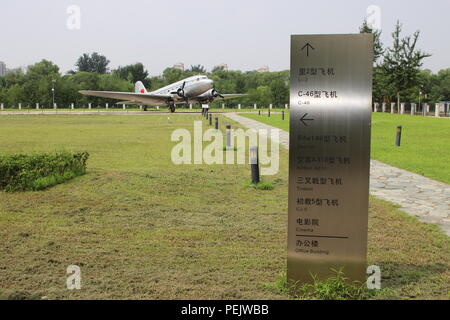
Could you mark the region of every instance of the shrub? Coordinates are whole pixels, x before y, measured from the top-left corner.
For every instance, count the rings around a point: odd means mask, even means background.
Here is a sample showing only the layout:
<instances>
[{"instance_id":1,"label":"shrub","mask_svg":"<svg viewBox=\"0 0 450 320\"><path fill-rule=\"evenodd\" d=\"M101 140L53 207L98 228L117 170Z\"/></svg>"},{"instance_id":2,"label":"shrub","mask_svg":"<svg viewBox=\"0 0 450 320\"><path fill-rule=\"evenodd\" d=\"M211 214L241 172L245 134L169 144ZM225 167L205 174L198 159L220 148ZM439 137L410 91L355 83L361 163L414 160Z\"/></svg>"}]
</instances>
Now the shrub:
<instances>
[{"instance_id":1,"label":"shrub","mask_svg":"<svg viewBox=\"0 0 450 320\"><path fill-rule=\"evenodd\" d=\"M0 189L11 192L16 191L42 190L46 188L63 182L85 173L86 169L86 163L89 157L87 152L74 153L66 152L59 152L55 153L44 153L27 155L23 154L0 156Z\"/></svg>"}]
</instances>

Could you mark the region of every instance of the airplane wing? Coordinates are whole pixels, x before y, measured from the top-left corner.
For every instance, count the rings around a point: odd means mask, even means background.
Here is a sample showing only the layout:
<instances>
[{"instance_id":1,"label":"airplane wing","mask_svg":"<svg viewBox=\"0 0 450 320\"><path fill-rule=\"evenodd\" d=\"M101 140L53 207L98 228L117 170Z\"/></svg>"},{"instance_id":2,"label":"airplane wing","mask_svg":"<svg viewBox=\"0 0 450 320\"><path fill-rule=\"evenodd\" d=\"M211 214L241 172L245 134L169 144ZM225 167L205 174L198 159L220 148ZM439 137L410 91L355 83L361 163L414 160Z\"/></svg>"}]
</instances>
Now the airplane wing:
<instances>
[{"instance_id":1,"label":"airplane wing","mask_svg":"<svg viewBox=\"0 0 450 320\"><path fill-rule=\"evenodd\" d=\"M240 97L247 96L247 94L222 94L220 95L224 98L221 99L227 99L236 98Z\"/></svg>"},{"instance_id":2,"label":"airplane wing","mask_svg":"<svg viewBox=\"0 0 450 320\"><path fill-rule=\"evenodd\" d=\"M78 92L84 95L115 99L122 100L127 100L125 101L151 105L158 105L165 104L168 99L172 97L171 95L166 95L143 93L120 92L106 91L98 91L82 90Z\"/></svg>"},{"instance_id":3,"label":"airplane wing","mask_svg":"<svg viewBox=\"0 0 450 320\"><path fill-rule=\"evenodd\" d=\"M132 101L120 101L115 103L118 105L127 104L137 104L136 102Z\"/></svg>"}]
</instances>

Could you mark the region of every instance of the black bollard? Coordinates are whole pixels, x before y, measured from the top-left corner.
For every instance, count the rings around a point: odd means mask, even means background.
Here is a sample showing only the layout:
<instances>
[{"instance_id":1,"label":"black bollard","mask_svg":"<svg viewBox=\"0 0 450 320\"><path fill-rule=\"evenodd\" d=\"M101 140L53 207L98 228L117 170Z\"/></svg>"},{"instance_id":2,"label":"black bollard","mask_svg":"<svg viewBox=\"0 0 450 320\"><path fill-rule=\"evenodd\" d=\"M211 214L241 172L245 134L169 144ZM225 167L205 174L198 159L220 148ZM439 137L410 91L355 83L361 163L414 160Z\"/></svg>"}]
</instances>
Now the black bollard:
<instances>
[{"instance_id":1,"label":"black bollard","mask_svg":"<svg viewBox=\"0 0 450 320\"><path fill-rule=\"evenodd\" d=\"M210 113L209 118L209 124L211 127L212 123L212 116Z\"/></svg>"},{"instance_id":2,"label":"black bollard","mask_svg":"<svg viewBox=\"0 0 450 320\"><path fill-rule=\"evenodd\" d=\"M258 113L259 117L261 115L261 111L259 109Z\"/></svg>"},{"instance_id":3,"label":"black bollard","mask_svg":"<svg viewBox=\"0 0 450 320\"><path fill-rule=\"evenodd\" d=\"M268 117L270 117L270 108L268 111Z\"/></svg>"},{"instance_id":4,"label":"black bollard","mask_svg":"<svg viewBox=\"0 0 450 320\"><path fill-rule=\"evenodd\" d=\"M401 143L401 136L402 126L398 125L400 126L397 126L396 139L396 144L395 142L396 146L398 146L399 147Z\"/></svg>"},{"instance_id":5,"label":"black bollard","mask_svg":"<svg viewBox=\"0 0 450 320\"><path fill-rule=\"evenodd\" d=\"M218 130L219 126L218 122L218 118L216 116L215 121L215 129Z\"/></svg>"},{"instance_id":6,"label":"black bollard","mask_svg":"<svg viewBox=\"0 0 450 320\"><path fill-rule=\"evenodd\" d=\"M282 112L282 119L283 121L285 117L284 113L284 109Z\"/></svg>"},{"instance_id":7,"label":"black bollard","mask_svg":"<svg viewBox=\"0 0 450 320\"><path fill-rule=\"evenodd\" d=\"M231 148L231 125L226 125L226 150L230 150Z\"/></svg>"},{"instance_id":8,"label":"black bollard","mask_svg":"<svg viewBox=\"0 0 450 320\"><path fill-rule=\"evenodd\" d=\"M258 148L257 146L253 146L251 147L250 148L250 156L251 172L252 184L258 184L260 181L259 165L258 152Z\"/></svg>"}]
</instances>

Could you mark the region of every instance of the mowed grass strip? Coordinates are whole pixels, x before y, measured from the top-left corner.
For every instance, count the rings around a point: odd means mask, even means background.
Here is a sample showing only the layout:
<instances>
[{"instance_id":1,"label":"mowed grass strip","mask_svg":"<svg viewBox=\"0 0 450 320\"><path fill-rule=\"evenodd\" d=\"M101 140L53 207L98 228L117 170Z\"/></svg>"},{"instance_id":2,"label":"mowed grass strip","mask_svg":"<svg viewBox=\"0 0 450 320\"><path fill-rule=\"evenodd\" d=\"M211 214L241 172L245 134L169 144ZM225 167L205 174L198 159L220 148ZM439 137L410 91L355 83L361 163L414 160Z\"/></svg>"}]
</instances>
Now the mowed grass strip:
<instances>
[{"instance_id":1,"label":"mowed grass strip","mask_svg":"<svg viewBox=\"0 0 450 320\"><path fill-rule=\"evenodd\" d=\"M292 297L266 289L268 283L274 282L286 266L287 192L287 151L281 150L280 172L276 175L262 178L274 186L274 190L259 190L245 186L250 177L249 165L173 165L170 157L172 148L176 143L169 140L174 129L184 128L192 132L193 120L202 120L204 128L210 128L200 115L170 115L132 116L72 115L0 116L0 153L50 152L63 146L88 151L91 155L86 174L45 191L16 193L0 192L0 231L1 251L0 268L1 298L16 297L59 299L283 299ZM376 298L447 298L450 279L449 240L435 227L420 223L387 204L371 198L369 226L369 263L381 265L383 290ZM72 263L81 267L82 290L66 290L66 267ZM232 121L219 115L221 131Z\"/></svg>"},{"instance_id":2,"label":"mowed grass strip","mask_svg":"<svg viewBox=\"0 0 450 320\"><path fill-rule=\"evenodd\" d=\"M430 178L450 184L450 118L440 118L416 116L392 114L372 113L372 125L371 158L384 162L393 166L417 173ZM240 115L289 131L289 112L285 112L285 120L282 120L281 114L274 114L273 112L269 118L266 112L261 115L255 114L248 114L242 113ZM396 130L398 124L402 126L401 147L395 147Z\"/></svg>"}]
</instances>

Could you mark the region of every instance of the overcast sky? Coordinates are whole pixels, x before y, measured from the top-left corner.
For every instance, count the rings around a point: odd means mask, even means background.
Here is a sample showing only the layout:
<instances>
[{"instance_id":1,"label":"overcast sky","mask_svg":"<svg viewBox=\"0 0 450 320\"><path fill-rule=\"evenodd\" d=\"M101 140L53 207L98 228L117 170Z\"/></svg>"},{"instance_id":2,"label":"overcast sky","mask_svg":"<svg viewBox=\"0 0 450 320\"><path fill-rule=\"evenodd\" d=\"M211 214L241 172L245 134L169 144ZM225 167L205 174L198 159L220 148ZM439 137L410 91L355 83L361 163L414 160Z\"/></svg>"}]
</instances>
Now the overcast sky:
<instances>
[{"instance_id":1,"label":"overcast sky","mask_svg":"<svg viewBox=\"0 0 450 320\"><path fill-rule=\"evenodd\" d=\"M0 61L4 61L9 68L28 65L44 59L54 61L64 73L74 68L74 63L82 53L95 51L105 55L111 61L110 68L137 62L142 62L152 75L158 75L167 67L182 61L187 68L192 64L202 64L209 70L216 64L227 63L230 69L247 71L266 65L273 71L289 69L290 34L356 33L367 14L367 8L372 5L378 6L380 10L380 21L376 20L376 13L369 16L381 24L383 44L390 44L391 33L397 18L404 24L404 34L411 34L417 30L422 31L418 47L434 55L425 60L424 67L435 71L450 67L450 48L449 25L450 0L418 0L342 0L338 1L316 0L311 1L289 0L184 0L130 0L126 1L106 0L21 0L7 1L3 0L0 5ZM68 29L67 22L76 27L76 17L66 12L71 4L80 7L80 29Z\"/></svg>"}]
</instances>

